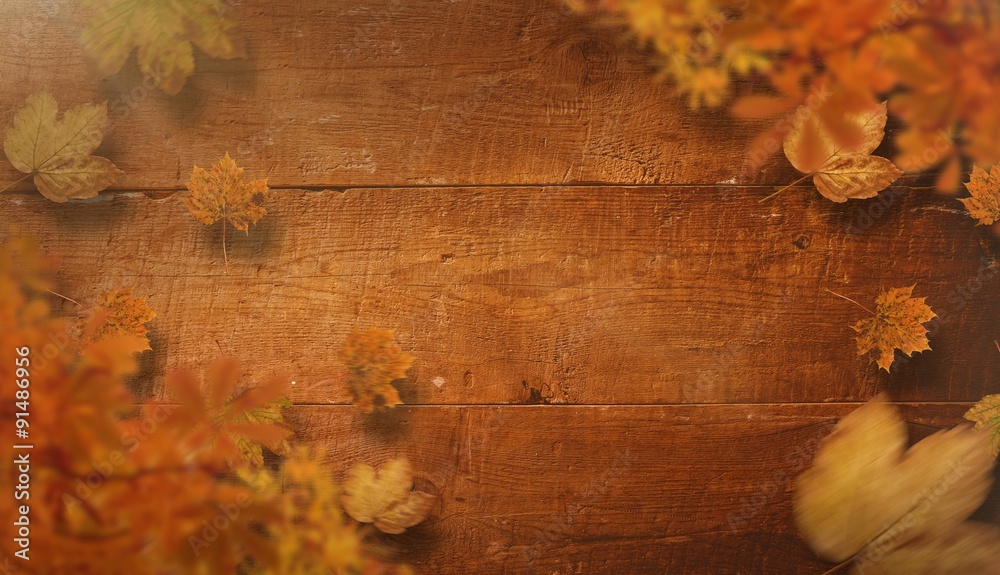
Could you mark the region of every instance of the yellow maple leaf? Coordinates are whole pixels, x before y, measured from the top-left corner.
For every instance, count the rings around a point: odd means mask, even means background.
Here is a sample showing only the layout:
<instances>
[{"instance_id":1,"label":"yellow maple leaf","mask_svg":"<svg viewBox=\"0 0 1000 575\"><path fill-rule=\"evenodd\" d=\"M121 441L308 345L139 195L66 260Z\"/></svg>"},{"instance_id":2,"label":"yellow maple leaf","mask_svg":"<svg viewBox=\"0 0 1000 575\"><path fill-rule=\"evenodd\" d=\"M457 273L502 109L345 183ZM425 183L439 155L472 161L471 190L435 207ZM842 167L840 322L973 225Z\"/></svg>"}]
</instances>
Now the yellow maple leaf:
<instances>
[{"instance_id":1,"label":"yellow maple leaf","mask_svg":"<svg viewBox=\"0 0 1000 575\"><path fill-rule=\"evenodd\" d=\"M147 304L146 299L133 296L133 287L115 289L102 294L93 310L91 321L84 317L76 326L81 335L80 340L83 346L112 337L128 336L140 339L144 350L150 350L145 324L157 316Z\"/></svg>"},{"instance_id":2,"label":"yellow maple leaf","mask_svg":"<svg viewBox=\"0 0 1000 575\"><path fill-rule=\"evenodd\" d=\"M39 192L48 199L58 202L91 197L109 186L121 173L110 160L90 154L101 144L108 119L106 104L84 104L70 108L58 119L58 103L48 91L42 90L28 96L23 107L16 112L12 124L4 131L4 151L11 164L26 176L17 182L32 176ZM18 182L13 183L0 191L4 191Z\"/></svg>"},{"instance_id":3,"label":"yellow maple leaf","mask_svg":"<svg viewBox=\"0 0 1000 575\"><path fill-rule=\"evenodd\" d=\"M922 324L937 316L925 302L925 298L911 298L914 286L904 288L894 288L884 292L876 299L876 311L871 310L852 299L828 290L832 294L852 302L871 314L873 317L860 320L853 327L859 334L857 338L859 354L863 355L874 349L878 354L877 363L881 369L889 371L894 359L894 353L897 348L909 357L912 353L931 349L926 335L928 330Z\"/></svg>"},{"instance_id":4,"label":"yellow maple leaf","mask_svg":"<svg viewBox=\"0 0 1000 575\"><path fill-rule=\"evenodd\" d=\"M426 493L412 490L413 486L411 467L407 459L403 457L388 461L376 471L373 467L364 463L357 463L349 469L343 486L344 492L341 500L345 510L352 518L362 523L373 523L376 528L388 534L399 534L424 520L431 509L436 497Z\"/></svg>"},{"instance_id":5,"label":"yellow maple leaf","mask_svg":"<svg viewBox=\"0 0 1000 575\"><path fill-rule=\"evenodd\" d=\"M969 182L965 184L972 197L959 199L966 207L972 217L978 220L980 225L990 225L1000 220L1000 163L991 167L989 173L975 165Z\"/></svg>"},{"instance_id":6,"label":"yellow maple leaf","mask_svg":"<svg viewBox=\"0 0 1000 575\"><path fill-rule=\"evenodd\" d=\"M966 573L955 566L996 565L1000 558L1000 536L996 527L965 521L985 500L991 488L994 459L989 455L985 433L965 426L937 432L907 450L907 428L897 409L879 396L842 419L817 453L813 466L796 479L794 503L795 522L807 543L823 559L836 563L854 558L854 573ZM981 552L970 558L959 551L975 547ZM919 558L929 561L919 569L901 569L905 566L921 565ZM972 568L971 573L987 572Z\"/></svg>"},{"instance_id":7,"label":"yellow maple leaf","mask_svg":"<svg viewBox=\"0 0 1000 575\"><path fill-rule=\"evenodd\" d=\"M189 193L181 198L182 203L187 207L194 217L204 224L210 225L222 219L223 223L223 250L228 274L228 256L226 250L226 222L238 230L248 233L249 224L254 224L267 213L263 205L269 191L266 180L253 180L248 184L243 182L243 168L238 167L233 159L227 153L218 163L212 166L211 172L195 166L190 180L187 186Z\"/></svg>"},{"instance_id":8,"label":"yellow maple leaf","mask_svg":"<svg viewBox=\"0 0 1000 575\"><path fill-rule=\"evenodd\" d=\"M349 370L351 389L354 403L368 414L378 407L392 407L402 403L397 391L392 385L392 381L405 378L407 369L411 366L414 357L402 351L394 342L394 331L372 328L366 331L354 330L346 339L340 351L340 359Z\"/></svg>"},{"instance_id":9,"label":"yellow maple leaf","mask_svg":"<svg viewBox=\"0 0 1000 575\"><path fill-rule=\"evenodd\" d=\"M212 57L227 59L245 57L245 53L236 23L230 17L228 3L223 0L83 0L84 5L95 11L81 38L86 51L97 60L98 70L106 76L119 71L132 52L137 49L137 62L144 76L153 80L164 92L173 95L178 93L194 70L193 44Z\"/></svg>"},{"instance_id":10,"label":"yellow maple leaf","mask_svg":"<svg viewBox=\"0 0 1000 575\"><path fill-rule=\"evenodd\" d=\"M975 423L976 429L985 429L990 433L992 452L994 456L1000 453L1000 394L994 394L985 396L964 414L964 418Z\"/></svg>"},{"instance_id":11,"label":"yellow maple leaf","mask_svg":"<svg viewBox=\"0 0 1000 575\"><path fill-rule=\"evenodd\" d=\"M784 152L789 161L797 170L806 174L797 181L780 189L768 198L812 176L816 189L825 197L836 202L872 197L896 180L902 173L889 159L870 155L882 141L887 117L887 108L884 102L875 108L845 115L846 124L859 132L858 141L847 144L841 143L819 114L803 106L799 110L784 141Z\"/></svg>"},{"instance_id":12,"label":"yellow maple leaf","mask_svg":"<svg viewBox=\"0 0 1000 575\"><path fill-rule=\"evenodd\" d=\"M889 370L894 358L894 350L898 349L910 357L913 353L931 349L927 337L927 328L922 324L937 316L925 302L925 298L917 298L911 297L914 286L904 288L894 288L882 293L876 300L876 308L875 317L859 320L854 328L859 334L857 339L859 354L864 354L875 349L878 354L877 363L881 369Z\"/></svg>"}]
</instances>

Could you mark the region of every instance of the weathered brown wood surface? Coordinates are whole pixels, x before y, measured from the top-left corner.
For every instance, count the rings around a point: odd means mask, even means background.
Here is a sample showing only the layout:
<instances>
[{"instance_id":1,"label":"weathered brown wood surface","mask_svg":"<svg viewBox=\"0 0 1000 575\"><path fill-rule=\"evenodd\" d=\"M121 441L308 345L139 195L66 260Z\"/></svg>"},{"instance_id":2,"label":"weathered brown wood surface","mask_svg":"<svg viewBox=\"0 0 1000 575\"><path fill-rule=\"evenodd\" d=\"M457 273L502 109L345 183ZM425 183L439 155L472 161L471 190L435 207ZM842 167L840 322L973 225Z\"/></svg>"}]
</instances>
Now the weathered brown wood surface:
<instances>
[{"instance_id":1,"label":"weathered brown wood surface","mask_svg":"<svg viewBox=\"0 0 1000 575\"><path fill-rule=\"evenodd\" d=\"M237 2L251 58L243 62L200 59L183 94L172 99L144 86L132 63L117 77L97 79L78 44L83 16L75 2L8 0L0 4L0 118L5 124L26 95L46 85L64 105L108 99L113 127L100 150L126 172L113 190L92 201L55 205L24 185L0 196L0 213L62 256L58 290L84 302L110 288L133 284L158 313L136 385L145 396L162 394L163 374L180 367L206 365L222 349L244 360L250 373L287 372L298 432L327 448L334 466L406 454L440 501L428 523L384 543L423 573L818 574L826 569L799 539L791 520L791 483L832 423L880 389L899 401L916 437L956 424L972 401L999 390L1000 245L964 215L958 202L921 189L895 188L876 200L835 206L805 187L758 205L770 185L795 179L787 165L777 159L756 175L743 171L742 159L759 126L735 123L719 112L689 112L613 32L597 30L545 0L509 1ZM198 225L176 199L194 164L207 167L227 151L254 177L279 188L266 216L247 236L229 235L230 274L224 274L220 228ZM881 289L915 284L941 317L933 326L932 350L885 373L856 353L851 325L865 313L823 288L870 303ZM354 326L395 327L400 343L418 359L400 390L407 407L368 417L347 405L335 349ZM981 517L1000 518L1000 496L993 495ZM20 177L6 162L0 162L0 183Z\"/></svg>"}]
</instances>

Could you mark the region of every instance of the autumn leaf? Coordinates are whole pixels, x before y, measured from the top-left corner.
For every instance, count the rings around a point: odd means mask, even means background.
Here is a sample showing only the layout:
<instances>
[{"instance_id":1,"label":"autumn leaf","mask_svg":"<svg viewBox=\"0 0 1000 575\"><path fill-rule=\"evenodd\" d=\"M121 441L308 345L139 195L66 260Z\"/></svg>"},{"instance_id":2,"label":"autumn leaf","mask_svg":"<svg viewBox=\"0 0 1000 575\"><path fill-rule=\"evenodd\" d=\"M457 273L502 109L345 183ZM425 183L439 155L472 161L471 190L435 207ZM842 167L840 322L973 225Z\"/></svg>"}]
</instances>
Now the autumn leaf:
<instances>
[{"instance_id":1,"label":"autumn leaf","mask_svg":"<svg viewBox=\"0 0 1000 575\"><path fill-rule=\"evenodd\" d=\"M964 418L974 423L977 429L984 429L989 433L991 440L991 445L994 457L1000 453L1000 393L986 396L973 406L969 411L964 414Z\"/></svg>"},{"instance_id":2,"label":"autumn leaf","mask_svg":"<svg viewBox=\"0 0 1000 575\"><path fill-rule=\"evenodd\" d=\"M978 220L980 225L990 225L1000 220L1000 163L991 167L989 173L975 165L969 182L965 184L972 197L959 199L966 207L972 217Z\"/></svg>"},{"instance_id":3,"label":"autumn leaf","mask_svg":"<svg viewBox=\"0 0 1000 575\"><path fill-rule=\"evenodd\" d=\"M81 335L80 341L83 346L112 337L128 336L138 338L144 346L144 350L150 350L145 324L157 316L149 307L145 299L133 296L133 287L115 289L101 295L96 305L90 312L90 317L81 319L77 324L77 328Z\"/></svg>"},{"instance_id":4,"label":"autumn leaf","mask_svg":"<svg viewBox=\"0 0 1000 575\"><path fill-rule=\"evenodd\" d=\"M212 57L227 59L246 57L236 22L231 19L229 3L224 0L83 0L84 5L93 10L93 15L82 36L83 45L88 54L97 60L98 71L105 76L118 72L134 50L137 50L137 61L140 69L146 78L153 79L164 92L173 95L178 93L194 70L193 44Z\"/></svg>"},{"instance_id":5,"label":"autumn leaf","mask_svg":"<svg viewBox=\"0 0 1000 575\"><path fill-rule=\"evenodd\" d=\"M90 155L102 142L108 119L106 104L84 104L71 108L58 119L58 103L47 90L41 90L27 97L24 106L15 113L13 123L4 131L4 151L11 164L26 176L0 191L4 191L19 182L34 175L34 184L42 195L55 202L92 197L110 185L121 173L109 159Z\"/></svg>"},{"instance_id":6,"label":"autumn leaf","mask_svg":"<svg viewBox=\"0 0 1000 575\"><path fill-rule=\"evenodd\" d=\"M361 550L361 538L356 528L345 521L339 502L341 490L334 482L319 453L302 446L297 446L289 451L277 475L265 468L239 471L240 475L263 496L277 498L280 515L263 526L276 553L269 565L250 569L250 573L262 575L309 575L323 573L356 573L363 561Z\"/></svg>"},{"instance_id":7,"label":"autumn leaf","mask_svg":"<svg viewBox=\"0 0 1000 575\"><path fill-rule=\"evenodd\" d=\"M894 360L894 350L898 349L909 357L913 353L931 349L926 335L928 330L922 324L937 316L925 302L925 298L910 297L915 286L905 288L894 288L882 293L876 300L876 312L851 299L831 291L829 293L850 301L870 313L873 317L859 320L853 328L860 334L857 338L859 354L863 355L873 350L877 351L877 365L888 372Z\"/></svg>"},{"instance_id":8,"label":"autumn leaf","mask_svg":"<svg viewBox=\"0 0 1000 575\"><path fill-rule=\"evenodd\" d=\"M879 396L842 419L817 453L813 466L801 475L795 484L794 519L807 544L823 559L836 563L855 558L855 572L869 573L873 566L883 573L955 573L953 566L966 564L957 549L968 548L973 542L990 550L991 564L1000 560L1000 540L994 527L964 522L985 500L991 488L994 460L989 453L986 435L966 426L936 432L907 450L907 428L896 408ZM925 557L934 551L956 563L935 563L937 570L911 571L891 567L912 564L914 557Z\"/></svg>"},{"instance_id":9,"label":"autumn leaf","mask_svg":"<svg viewBox=\"0 0 1000 575\"><path fill-rule=\"evenodd\" d=\"M392 385L392 381L406 378L406 372L414 360L413 356L403 352L394 342L394 331L372 328L366 331L354 330L346 339L340 352L340 360L349 370L353 403L369 414L377 407L392 407L402 403L396 389Z\"/></svg>"},{"instance_id":10,"label":"autumn leaf","mask_svg":"<svg viewBox=\"0 0 1000 575\"><path fill-rule=\"evenodd\" d=\"M247 184L243 182L243 168L238 167L227 153L209 172L196 166L187 187L190 193L180 199L196 219L208 226L223 219L223 250L228 274L228 257L226 251L226 222L238 230L248 233L249 224L254 224L267 213L262 204L267 197L269 191L266 180L254 180Z\"/></svg>"},{"instance_id":11,"label":"autumn leaf","mask_svg":"<svg viewBox=\"0 0 1000 575\"><path fill-rule=\"evenodd\" d=\"M424 520L431 509L436 496L412 490L413 486L411 467L407 459L404 457L391 460L380 467L378 471L369 465L362 463L356 464L349 469L343 488L342 503L347 514L361 523L372 523L381 531L391 534L399 534Z\"/></svg>"},{"instance_id":12,"label":"autumn leaf","mask_svg":"<svg viewBox=\"0 0 1000 575\"><path fill-rule=\"evenodd\" d=\"M231 466L237 467L241 464L259 467L263 462L262 445L281 455L287 448L286 441L291 434L280 411L291 404L282 396L286 381L280 377L273 377L260 386L238 390L239 364L231 358L223 357L212 365L206 377L206 393L202 393L199 383L190 372L177 372L168 378L167 387L185 408L176 416L185 418L186 426L192 430L192 444L208 444L214 453L221 455Z\"/></svg>"},{"instance_id":13,"label":"autumn leaf","mask_svg":"<svg viewBox=\"0 0 1000 575\"><path fill-rule=\"evenodd\" d=\"M846 114L847 124L859 131L858 141L850 144L841 143L819 113L814 112L803 106L799 110L784 141L784 151L791 164L799 171L806 174L803 178L777 191L768 198L811 176L817 189L825 197L836 202L872 197L896 180L902 173L888 159L870 155L882 141L887 117L887 108L884 102L876 108L862 112Z\"/></svg>"}]
</instances>

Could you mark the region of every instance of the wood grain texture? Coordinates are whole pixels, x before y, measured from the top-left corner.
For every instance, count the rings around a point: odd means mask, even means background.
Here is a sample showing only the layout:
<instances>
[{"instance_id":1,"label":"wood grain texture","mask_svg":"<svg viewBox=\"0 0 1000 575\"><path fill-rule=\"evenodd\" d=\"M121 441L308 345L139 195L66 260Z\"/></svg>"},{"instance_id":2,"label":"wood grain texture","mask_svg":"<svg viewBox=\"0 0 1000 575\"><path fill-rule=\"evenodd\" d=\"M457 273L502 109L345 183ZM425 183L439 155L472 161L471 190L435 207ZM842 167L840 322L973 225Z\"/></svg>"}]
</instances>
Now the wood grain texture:
<instances>
[{"instance_id":1,"label":"wood grain texture","mask_svg":"<svg viewBox=\"0 0 1000 575\"><path fill-rule=\"evenodd\" d=\"M399 385L405 403L436 404L553 402L577 404L795 402L862 400L879 388L904 401L973 401L1000 390L997 353L1000 267L995 245L947 200L920 193L898 194L878 223L862 230L858 222L871 206L834 205L812 192L796 192L761 206L748 188L488 188L357 189L346 192L283 190L250 235L230 234L231 275L224 275L220 228L199 225L174 197L156 200L134 194L60 207L32 195L0 196L0 208L63 258L59 273L63 290L79 301L93 300L103 290L133 284L156 311L146 371L158 387L164 373L187 365L203 365L218 355L216 340L226 352L253 362L253 370L283 370L299 383L291 397L299 403L341 403L348 400L335 351L353 326L395 328L403 348L418 357L409 382ZM852 326L866 312L823 291L826 287L870 304L882 289L913 285L943 319L932 324L932 350L898 365L889 376L857 353Z\"/></svg>"},{"instance_id":2,"label":"wood grain texture","mask_svg":"<svg viewBox=\"0 0 1000 575\"><path fill-rule=\"evenodd\" d=\"M820 443L837 419L855 409L856 405L820 405L579 407L575 406L404 407L369 417L350 407L298 407L292 416L308 440L325 448L332 468L344 470L358 460L375 465L404 454L413 464L417 488L439 495L429 520L402 535L380 540L402 560L415 565L420 572L444 575L475 572L489 574L534 573L584 574L817 575L832 566L816 559L794 529L791 504L795 477L809 465ZM910 422L913 441L961 420L962 405L902 405L903 417ZM977 513L980 520L1000 519L1000 498L994 497Z\"/></svg>"},{"instance_id":3,"label":"wood grain texture","mask_svg":"<svg viewBox=\"0 0 1000 575\"><path fill-rule=\"evenodd\" d=\"M108 101L112 127L100 151L126 172L115 186L124 189L172 188L184 185L194 165L207 166L228 151L240 164L258 166L275 186L459 184L549 184L571 182L647 183L790 183L788 167L782 161L756 177L744 172L740 158L762 125L736 124L718 111L689 112L668 86L654 82L647 60L615 31L595 27L588 19L566 13L554 0L396 0L317 2L237 1L235 13L243 27L249 56L246 60L217 61L198 54L195 74L178 97L167 97L141 78L132 59L119 74L101 80L78 40L89 15L72 0L48 0L41 9L36 0L6 0L0 4L4 32L0 42L0 119L5 125L28 94L47 86L64 107L90 101ZM17 172L0 161L0 183L16 180Z\"/></svg>"},{"instance_id":4,"label":"wood grain texture","mask_svg":"<svg viewBox=\"0 0 1000 575\"><path fill-rule=\"evenodd\" d=\"M880 389L901 402L915 439L956 423L971 403L1000 389L1000 256L997 241L973 225L958 202L909 187L922 181L909 176L874 200L833 205L805 186L758 205L757 198L799 177L780 157L754 175L743 168L747 147L764 125L735 122L721 111L691 112L654 78L647 60L617 33L562 11L554 0L340 0L336 2L234 1L250 58L225 62L197 56L196 71L179 97L167 97L143 82L131 61L117 76L99 79L78 42L86 16L75 0L4 0L0 2L0 124L6 124L28 94L47 86L63 106L108 100L112 125L100 151L125 171L114 189L93 200L56 206L24 185L0 196L2 220L39 237L46 251L61 255L57 290L87 303L107 289L133 285L157 313L135 385L143 396L161 396L164 374L182 367L202 368L224 351L242 360L250 383L274 371L288 374L294 424L302 439L325 447L334 470L406 454L418 472L418 486L441 497L429 521L383 544L422 574L817 574L827 570L798 537L791 516L791 478L803 470L833 423ZM207 168L225 153L277 190L267 216L247 235L229 234L230 275L224 275L220 226L203 227L176 201L195 164ZM913 285L941 317L932 324L931 351L896 366L890 376L856 353L852 326L865 312L825 292L824 287L870 304L881 289ZM366 417L350 406L335 351L353 326L395 328L402 347L418 358L399 390L408 406ZM1000 495L993 494L978 518L1000 520ZM21 175L0 162L0 188ZM73 305L52 298L59 313L74 314Z\"/></svg>"}]
</instances>

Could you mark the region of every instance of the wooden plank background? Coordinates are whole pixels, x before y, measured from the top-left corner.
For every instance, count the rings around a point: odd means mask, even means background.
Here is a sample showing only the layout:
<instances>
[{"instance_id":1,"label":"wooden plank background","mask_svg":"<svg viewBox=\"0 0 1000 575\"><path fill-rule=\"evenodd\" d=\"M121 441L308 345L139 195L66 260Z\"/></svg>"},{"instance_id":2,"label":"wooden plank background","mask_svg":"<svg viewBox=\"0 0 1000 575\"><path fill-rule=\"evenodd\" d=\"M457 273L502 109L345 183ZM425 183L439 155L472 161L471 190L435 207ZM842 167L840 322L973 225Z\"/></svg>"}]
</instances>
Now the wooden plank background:
<instances>
[{"instance_id":1,"label":"wooden plank background","mask_svg":"<svg viewBox=\"0 0 1000 575\"><path fill-rule=\"evenodd\" d=\"M5 124L30 92L48 86L63 106L108 99L113 126L100 150L125 172L114 188L93 200L56 206L25 185L0 196L0 212L61 256L59 291L83 301L113 287L133 284L157 312L136 388L145 397L161 396L163 375L176 368L205 366L222 349L244 361L251 376L287 372L298 434L327 447L334 467L406 454L415 464L422 486L441 495L428 523L382 543L424 573L526 573L817 574L826 570L797 536L791 520L791 478L800 473L835 420L881 389L900 402L916 438L957 423L970 404L999 389L1000 246L951 199L933 195L910 176L875 200L836 205L804 187L760 205L756 199L797 176L779 157L754 174L743 168L749 144L763 125L737 122L718 112L689 112L617 32L600 29L546 0L398 0L315 2L248 0L234 3L249 47L247 61L197 60L197 71L179 97L168 97L146 86L131 63L116 77L98 79L78 43L85 16L70 0L0 2L0 113ZM915 284L941 318L932 324L932 350L883 373L856 351L851 328L864 312L824 291L824 287L869 303L881 289ZM199 225L176 199L195 164L207 167L228 151L252 178L267 178L276 192L267 216L247 236L229 235L230 274L224 274L220 228ZM418 358L400 390L407 407L366 417L348 404L335 349L352 327L395 327L401 345ZM1000 519L1000 496L994 495L979 516ZM20 177L6 162L0 162L0 183Z\"/></svg>"}]
</instances>

